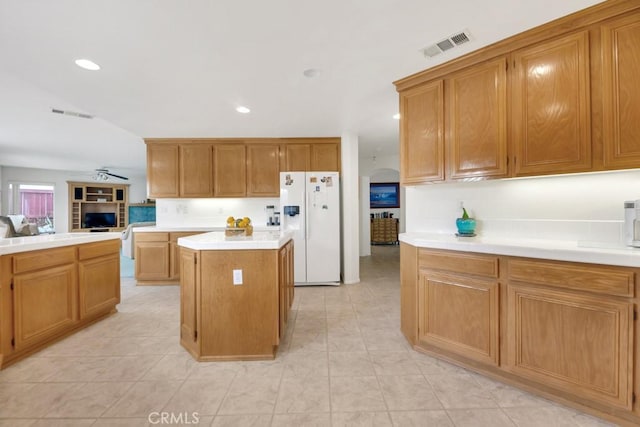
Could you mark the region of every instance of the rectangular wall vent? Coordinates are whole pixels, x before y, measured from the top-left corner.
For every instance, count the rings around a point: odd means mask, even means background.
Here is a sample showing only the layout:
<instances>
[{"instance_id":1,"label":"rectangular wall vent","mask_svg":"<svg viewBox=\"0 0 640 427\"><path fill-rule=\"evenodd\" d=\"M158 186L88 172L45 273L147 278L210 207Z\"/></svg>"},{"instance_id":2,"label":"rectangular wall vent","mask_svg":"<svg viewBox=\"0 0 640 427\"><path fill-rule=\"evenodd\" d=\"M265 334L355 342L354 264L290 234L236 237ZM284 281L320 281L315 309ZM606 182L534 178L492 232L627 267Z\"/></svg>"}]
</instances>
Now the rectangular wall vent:
<instances>
[{"instance_id":1,"label":"rectangular wall vent","mask_svg":"<svg viewBox=\"0 0 640 427\"><path fill-rule=\"evenodd\" d=\"M72 116L87 119L92 119L95 117L93 116L88 114L71 111L52 108L51 111L53 113L64 115Z\"/></svg>"},{"instance_id":2,"label":"rectangular wall vent","mask_svg":"<svg viewBox=\"0 0 640 427\"><path fill-rule=\"evenodd\" d=\"M426 47L420 50L424 56L430 58L468 42L473 39L469 31L466 29L453 35L432 45Z\"/></svg>"}]
</instances>

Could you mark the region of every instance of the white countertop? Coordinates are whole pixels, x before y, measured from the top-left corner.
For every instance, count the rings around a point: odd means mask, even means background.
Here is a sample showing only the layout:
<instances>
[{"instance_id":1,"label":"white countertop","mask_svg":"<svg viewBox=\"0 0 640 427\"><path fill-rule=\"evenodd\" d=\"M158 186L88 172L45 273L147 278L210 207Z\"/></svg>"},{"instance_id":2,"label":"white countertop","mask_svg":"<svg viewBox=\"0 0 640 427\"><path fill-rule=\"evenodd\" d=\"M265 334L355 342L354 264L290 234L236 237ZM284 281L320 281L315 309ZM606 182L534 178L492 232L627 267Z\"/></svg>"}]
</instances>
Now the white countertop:
<instances>
[{"instance_id":1,"label":"white countertop","mask_svg":"<svg viewBox=\"0 0 640 427\"><path fill-rule=\"evenodd\" d=\"M182 227L174 226L167 227L161 226L144 226L140 227L136 227L131 230L135 233L154 232L185 232L200 231L204 233L208 232L217 231L224 231L226 227L225 226L213 227L212 226L206 227L194 227L186 226ZM254 231L279 231L279 226L254 226Z\"/></svg>"},{"instance_id":2,"label":"white countertop","mask_svg":"<svg viewBox=\"0 0 640 427\"><path fill-rule=\"evenodd\" d=\"M621 245L591 242L531 239L519 239L482 236L470 237L458 237L453 235L433 233L411 232L398 235L400 241L417 247L463 251L522 257L578 262L635 267L640 267L640 248L634 248Z\"/></svg>"},{"instance_id":3,"label":"white countertop","mask_svg":"<svg viewBox=\"0 0 640 427\"><path fill-rule=\"evenodd\" d=\"M120 240L121 236L120 232L81 232L77 233L69 233L47 234L32 236L9 238L0 239L0 255L5 255L22 252L60 247L109 240Z\"/></svg>"},{"instance_id":4,"label":"white countertop","mask_svg":"<svg viewBox=\"0 0 640 427\"><path fill-rule=\"evenodd\" d=\"M257 231L254 229L252 236L226 236L224 231L217 231L205 233L187 237L178 238L177 243L181 246L195 250L235 250L268 249L279 249L293 237L293 232L289 231Z\"/></svg>"}]
</instances>

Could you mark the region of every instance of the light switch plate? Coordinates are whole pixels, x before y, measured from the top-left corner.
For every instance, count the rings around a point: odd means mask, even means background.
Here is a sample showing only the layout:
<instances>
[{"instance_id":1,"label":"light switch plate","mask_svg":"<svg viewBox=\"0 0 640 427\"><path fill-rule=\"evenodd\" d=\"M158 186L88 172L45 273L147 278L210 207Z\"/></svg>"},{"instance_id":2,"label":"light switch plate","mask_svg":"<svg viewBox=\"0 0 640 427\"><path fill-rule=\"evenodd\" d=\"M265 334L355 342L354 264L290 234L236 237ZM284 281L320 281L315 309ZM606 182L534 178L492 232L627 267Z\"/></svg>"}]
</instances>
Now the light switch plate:
<instances>
[{"instance_id":1,"label":"light switch plate","mask_svg":"<svg viewBox=\"0 0 640 427\"><path fill-rule=\"evenodd\" d=\"M233 285L242 285L243 283L242 269L234 269L233 272Z\"/></svg>"}]
</instances>

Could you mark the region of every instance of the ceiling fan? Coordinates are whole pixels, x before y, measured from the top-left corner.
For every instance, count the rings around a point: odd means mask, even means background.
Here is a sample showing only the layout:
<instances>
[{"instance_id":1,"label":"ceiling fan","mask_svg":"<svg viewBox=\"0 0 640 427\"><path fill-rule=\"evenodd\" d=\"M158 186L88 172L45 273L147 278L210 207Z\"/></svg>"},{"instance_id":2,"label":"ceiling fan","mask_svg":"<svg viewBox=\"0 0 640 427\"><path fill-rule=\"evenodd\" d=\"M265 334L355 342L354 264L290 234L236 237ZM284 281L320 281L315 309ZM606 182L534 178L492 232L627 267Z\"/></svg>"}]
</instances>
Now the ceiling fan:
<instances>
[{"instance_id":1,"label":"ceiling fan","mask_svg":"<svg viewBox=\"0 0 640 427\"><path fill-rule=\"evenodd\" d=\"M98 181L108 181L110 176L111 177L112 177L124 180L128 180L130 178L108 172L110 171L109 170L105 168L98 168L100 169L95 169L95 173L92 177L93 180Z\"/></svg>"}]
</instances>

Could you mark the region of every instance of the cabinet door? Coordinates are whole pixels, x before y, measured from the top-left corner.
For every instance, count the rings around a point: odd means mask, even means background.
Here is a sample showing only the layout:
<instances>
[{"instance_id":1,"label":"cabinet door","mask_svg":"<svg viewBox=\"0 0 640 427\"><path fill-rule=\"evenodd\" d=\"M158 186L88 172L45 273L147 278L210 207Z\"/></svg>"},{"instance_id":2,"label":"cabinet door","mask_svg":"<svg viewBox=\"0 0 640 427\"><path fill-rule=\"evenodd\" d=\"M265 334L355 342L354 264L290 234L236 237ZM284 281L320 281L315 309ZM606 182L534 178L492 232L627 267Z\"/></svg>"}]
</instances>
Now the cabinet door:
<instances>
[{"instance_id":1,"label":"cabinet door","mask_svg":"<svg viewBox=\"0 0 640 427\"><path fill-rule=\"evenodd\" d=\"M444 179L444 119L443 82L439 80L407 91L400 94L400 108L401 112L400 133L401 178L402 184L409 184L433 181L440 181Z\"/></svg>"},{"instance_id":2,"label":"cabinet door","mask_svg":"<svg viewBox=\"0 0 640 427\"><path fill-rule=\"evenodd\" d=\"M522 284L510 284L508 290L508 368L517 374L578 396L629 409L632 402L633 308L631 303L595 296L590 296L539 288Z\"/></svg>"},{"instance_id":3,"label":"cabinet door","mask_svg":"<svg viewBox=\"0 0 640 427\"><path fill-rule=\"evenodd\" d=\"M182 274L180 282L180 302L181 344L193 354L199 354L198 345L198 302L199 298L198 289L198 273L196 261L198 253L191 250L182 248L179 253L180 267Z\"/></svg>"},{"instance_id":4,"label":"cabinet door","mask_svg":"<svg viewBox=\"0 0 640 427\"><path fill-rule=\"evenodd\" d=\"M506 98L507 94L506 57L495 60L455 74L447 80L446 90L449 108L448 135L448 160L451 178L488 177L507 177L507 118Z\"/></svg>"},{"instance_id":5,"label":"cabinet door","mask_svg":"<svg viewBox=\"0 0 640 427\"><path fill-rule=\"evenodd\" d=\"M290 309L293 304L295 292L294 271L294 241L292 240L286 245L287 251L287 277L288 299L288 303Z\"/></svg>"},{"instance_id":6,"label":"cabinet door","mask_svg":"<svg viewBox=\"0 0 640 427\"><path fill-rule=\"evenodd\" d=\"M400 284L401 330L404 335L412 345L416 345L418 320L417 314L418 288L418 252L416 247L400 242Z\"/></svg>"},{"instance_id":7,"label":"cabinet door","mask_svg":"<svg viewBox=\"0 0 640 427\"><path fill-rule=\"evenodd\" d=\"M15 333L15 349L18 351L31 346L39 344L52 336L65 331L73 324L77 322L77 280L75 263L24 274L14 275L14 311Z\"/></svg>"},{"instance_id":8,"label":"cabinet door","mask_svg":"<svg viewBox=\"0 0 640 427\"><path fill-rule=\"evenodd\" d=\"M215 146L214 153L214 175L215 197L244 197L246 194L246 148L244 144L220 144Z\"/></svg>"},{"instance_id":9,"label":"cabinet door","mask_svg":"<svg viewBox=\"0 0 640 427\"><path fill-rule=\"evenodd\" d=\"M279 343L279 339L282 339L286 329L289 308L288 271L287 248L285 246L279 250L278 257L278 273L279 305L279 322L278 345Z\"/></svg>"},{"instance_id":10,"label":"cabinet door","mask_svg":"<svg viewBox=\"0 0 640 427\"><path fill-rule=\"evenodd\" d=\"M213 149L211 144L206 144L181 144L179 147L180 169L180 196L185 198L206 197L213 197L214 193L213 184Z\"/></svg>"},{"instance_id":11,"label":"cabinet door","mask_svg":"<svg viewBox=\"0 0 640 427\"><path fill-rule=\"evenodd\" d=\"M177 144L157 144L149 143L147 146L147 166L148 198L175 198L179 197L179 151Z\"/></svg>"},{"instance_id":12,"label":"cabinet door","mask_svg":"<svg viewBox=\"0 0 640 427\"><path fill-rule=\"evenodd\" d=\"M170 263L169 246L169 241L160 242L146 241L140 241L136 235L135 250L135 276L136 280L168 280L170 277L170 271L169 267Z\"/></svg>"},{"instance_id":13,"label":"cabinet door","mask_svg":"<svg viewBox=\"0 0 640 427\"><path fill-rule=\"evenodd\" d=\"M178 238L191 236L196 234L200 234L200 232L172 232L169 236L169 251L170 255L169 264L169 278L172 280L180 280L180 264L181 266L180 257L180 247L177 243Z\"/></svg>"},{"instance_id":14,"label":"cabinet door","mask_svg":"<svg viewBox=\"0 0 640 427\"><path fill-rule=\"evenodd\" d=\"M602 34L603 68L602 72L603 82L603 115L604 167L609 169L622 168L640 168L640 95L640 80L638 76L640 69L640 15L634 15L614 20L605 24L601 28Z\"/></svg>"},{"instance_id":15,"label":"cabinet door","mask_svg":"<svg viewBox=\"0 0 640 427\"><path fill-rule=\"evenodd\" d=\"M336 143L317 143L311 145L310 171L340 171L340 146Z\"/></svg>"},{"instance_id":16,"label":"cabinet door","mask_svg":"<svg viewBox=\"0 0 640 427\"><path fill-rule=\"evenodd\" d=\"M284 160L284 164L282 171L290 172L299 171L311 171L311 148L310 144L286 144L283 146L285 151Z\"/></svg>"},{"instance_id":17,"label":"cabinet door","mask_svg":"<svg viewBox=\"0 0 640 427\"><path fill-rule=\"evenodd\" d=\"M418 294L418 316L419 320L418 339L421 344L432 345L487 364L498 365L499 353L498 345L499 331L498 282L478 279L468 277L421 271L419 279Z\"/></svg>"},{"instance_id":18,"label":"cabinet door","mask_svg":"<svg viewBox=\"0 0 640 427\"><path fill-rule=\"evenodd\" d=\"M120 302L120 259L118 255L102 257L81 261L79 264L79 309L80 319L109 312Z\"/></svg>"},{"instance_id":19,"label":"cabinet door","mask_svg":"<svg viewBox=\"0 0 640 427\"><path fill-rule=\"evenodd\" d=\"M515 162L515 175L532 175L586 171L591 169L591 147L589 49L588 32L585 31L556 39L552 41L521 50L514 54L513 97L513 139L516 157Z\"/></svg>"},{"instance_id":20,"label":"cabinet door","mask_svg":"<svg viewBox=\"0 0 640 427\"><path fill-rule=\"evenodd\" d=\"M254 144L250 144L246 146L247 152L247 196L252 197L279 197L280 187L279 189L280 157L280 145Z\"/></svg>"}]
</instances>

